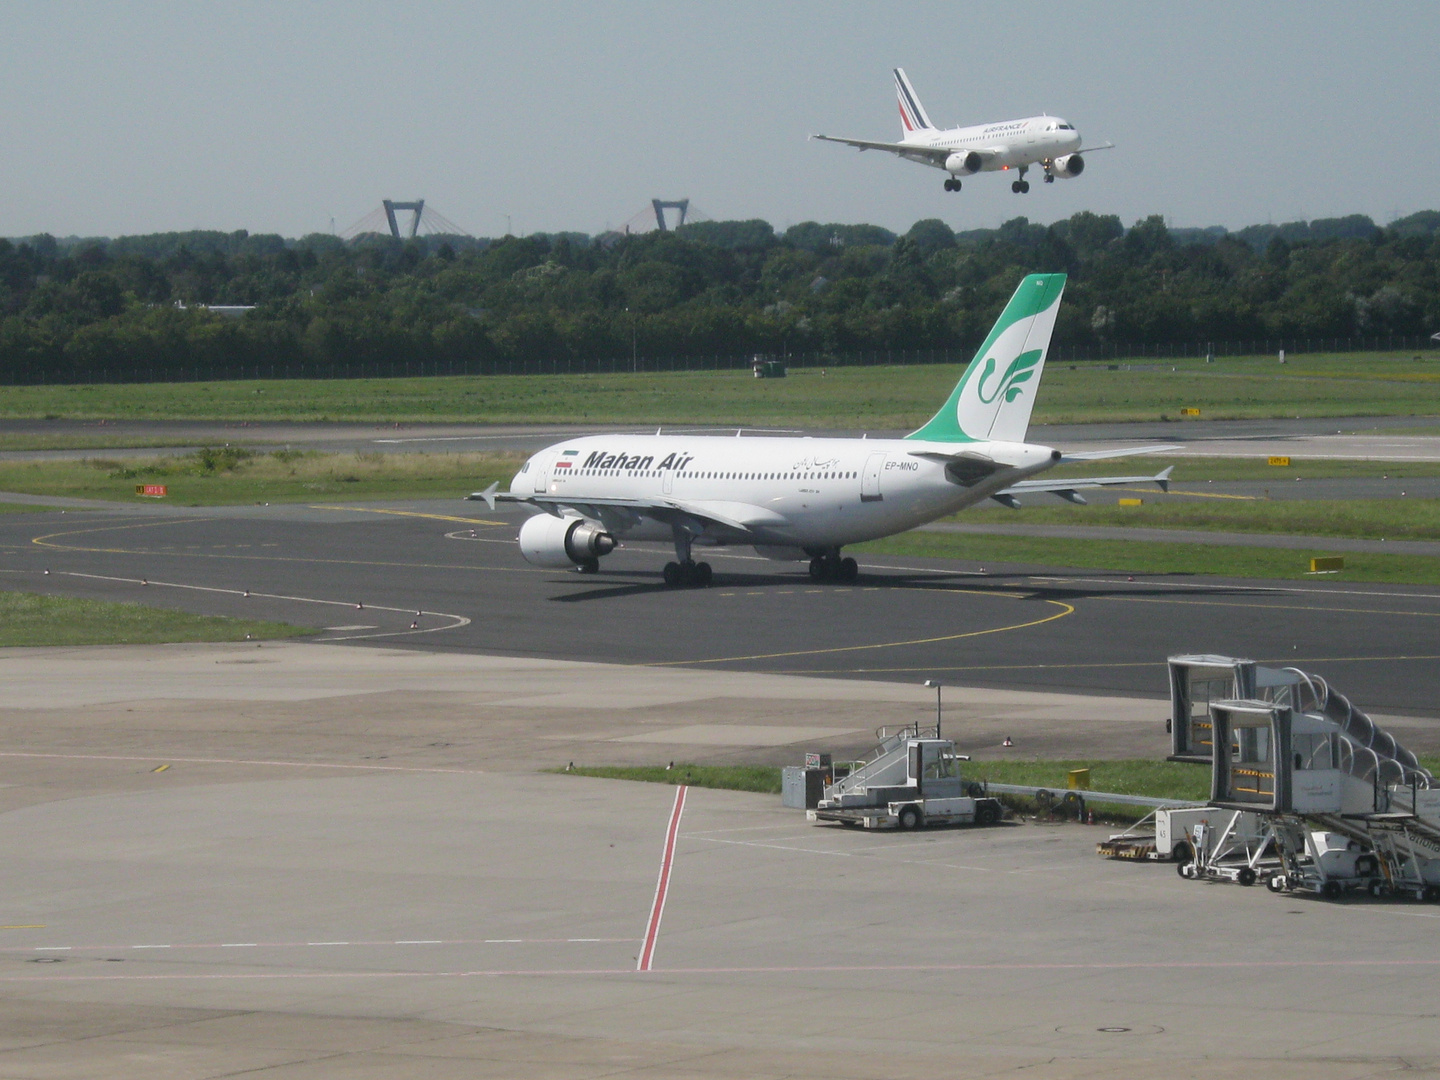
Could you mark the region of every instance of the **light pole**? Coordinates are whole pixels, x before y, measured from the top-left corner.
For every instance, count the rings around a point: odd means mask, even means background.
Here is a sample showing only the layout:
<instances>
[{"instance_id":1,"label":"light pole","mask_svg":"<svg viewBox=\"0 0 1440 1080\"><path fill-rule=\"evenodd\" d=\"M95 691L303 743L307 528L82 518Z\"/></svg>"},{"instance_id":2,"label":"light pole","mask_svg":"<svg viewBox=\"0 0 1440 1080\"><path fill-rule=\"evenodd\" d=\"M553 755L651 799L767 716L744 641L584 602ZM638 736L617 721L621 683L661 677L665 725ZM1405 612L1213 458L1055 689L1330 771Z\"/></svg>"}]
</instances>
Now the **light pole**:
<instances>
[{"instance_id":1,"label":"light pole","mask_svg":"<svg viewBox=\"0 0 1440 1080\"><path fill-rule=\"evenodd\" d=\"M632 373L638 372L637 333L637 326L636 317L627 306L624 311L630 316L632 335Z\"/></svg>"},{"instance_id":2,"label":"light pole","mask_svg":"<svg viewBox=\"0 0 1440 1080\"><path fill-rule=\"evenodd\" d=\"M935 689L937 697L936 700L936 738L941 738L941 703L942 683L938 680L925 680L924 687Z\"/></svg>"}]
</instances>

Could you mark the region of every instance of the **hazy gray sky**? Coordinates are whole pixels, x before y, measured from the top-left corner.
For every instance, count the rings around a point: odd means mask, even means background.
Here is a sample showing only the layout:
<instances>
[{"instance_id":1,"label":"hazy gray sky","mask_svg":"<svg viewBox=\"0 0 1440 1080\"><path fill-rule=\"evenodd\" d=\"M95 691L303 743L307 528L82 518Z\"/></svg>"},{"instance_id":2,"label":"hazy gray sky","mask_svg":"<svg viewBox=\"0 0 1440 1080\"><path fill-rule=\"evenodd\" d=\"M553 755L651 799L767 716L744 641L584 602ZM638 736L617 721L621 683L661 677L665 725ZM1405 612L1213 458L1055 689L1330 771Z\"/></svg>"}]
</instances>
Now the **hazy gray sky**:
<instances>
[{"instance_id":1,"label":"hazy gray sky","mask_svg":"<svg viewBox=\"0 0 1440 1080\"><path fill-rule=\"evenodd\" d=\"M940 217L957 229L994 225L1019 213L1046 223L1083 209L1118 214L1127 223L1156 212L1174 224L1231 226L1362 212L1380 220L1440 205L1439 3L1272 3L848 2L605 3L72 2L4 3L0 49L0 235L105 235L198 228L301 234L350 226L386 198L426 200L476 236L542 231L598 231L622 223L654 197L687 198L711 218L869 222L902 231L919 218ZM946 126L1050 112L1075 122L1088 141L1120 144L1093 157L1084 176L1014 196L1000 176L974 177L958 195L942 191L943 173L877 154L806 141L810 132L892 140L900 133L889 68L905 66L934 122Z\"/></svg>"}]
</instances>

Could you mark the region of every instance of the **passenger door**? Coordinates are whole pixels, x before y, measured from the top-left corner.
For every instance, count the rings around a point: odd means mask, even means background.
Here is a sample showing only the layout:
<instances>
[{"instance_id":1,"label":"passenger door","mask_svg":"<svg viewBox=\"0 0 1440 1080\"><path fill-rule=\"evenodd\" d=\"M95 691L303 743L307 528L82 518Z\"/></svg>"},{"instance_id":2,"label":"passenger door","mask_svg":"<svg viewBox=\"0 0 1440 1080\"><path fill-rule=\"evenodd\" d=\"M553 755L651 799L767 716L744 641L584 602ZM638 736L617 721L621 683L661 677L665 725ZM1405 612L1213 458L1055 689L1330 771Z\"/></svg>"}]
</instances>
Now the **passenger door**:
<instances>
[{"instance_id":1,"label":"passenger door","mask_svg":"<svg viewBox=\"0 0 1440 1080\"><path fill-rule=\"evenodd\" d=\"M880 487L880 480L887 454L883 451L868 455L861 477L861 502L882 501L883 497Z\"/></svg>"}]
</instances>

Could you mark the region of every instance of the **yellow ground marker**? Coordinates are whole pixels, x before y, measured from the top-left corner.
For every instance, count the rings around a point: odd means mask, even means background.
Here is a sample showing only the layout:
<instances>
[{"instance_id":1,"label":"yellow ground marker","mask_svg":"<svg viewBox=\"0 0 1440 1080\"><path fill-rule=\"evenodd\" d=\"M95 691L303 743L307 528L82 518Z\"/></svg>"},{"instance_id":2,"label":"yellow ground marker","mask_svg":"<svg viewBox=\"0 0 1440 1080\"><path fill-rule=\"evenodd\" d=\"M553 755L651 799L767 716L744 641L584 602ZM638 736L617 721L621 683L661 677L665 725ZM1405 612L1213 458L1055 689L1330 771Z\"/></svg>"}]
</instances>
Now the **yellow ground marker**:
<instances>
[{"instance_id":1,"label":"yellow ground marker","mask_svg":"<svg viewBox=\"0 0 1440 1080\"><path fill-rule=\"evenodd\" d=\"M0 930L22 929L43 928L47 928L47 924L12 924L10 925L0 925Z\"/></svg>"},{"instance_id":2,"label":"yellow ground marker","mask_svg":"<svg viewBox=\"0 0 1440 1080\"><path fill-rule=\"evenodd\" d=\"M1310 568L1310 573L1324 573L1337 572L1344 569L1344 557L1338 556L1312 557L1309 562Z\"/></svg>"},{"instance_id":3,"label":"yellow ground marker","mask_svg":"<svg viewBox=\"0 0 1440 1080\"><path fill-rule=\"evenodd\" d=\"M1288 467L1292 464L1289 456L1269 456L1267 460L1268 465L1278 467Z\"/></svg>"},{"instance_id":4,"label":"yellow ground marker","mask_svg":"<svg viewBox=\"0 0 1440 1080\"><path fill-rule=\"evenodd\" d=\"M1118 505L1122 506L1131 507L1139 506L1143 505L1143 499L1139 498L1125 498L1123 497L1118 500Z\"/></svg>"},{"instance_id":5,"label":"yellow ground marker","mask_svg":"<svg viewBox=\"0 0 1440 1080\"><path fill-rule=\"evenodd\" d=\"M159 773L167 770L171 767L169 763L165 763L151 770L153 774L154 773Z\"/></svg>"}]
</instances>

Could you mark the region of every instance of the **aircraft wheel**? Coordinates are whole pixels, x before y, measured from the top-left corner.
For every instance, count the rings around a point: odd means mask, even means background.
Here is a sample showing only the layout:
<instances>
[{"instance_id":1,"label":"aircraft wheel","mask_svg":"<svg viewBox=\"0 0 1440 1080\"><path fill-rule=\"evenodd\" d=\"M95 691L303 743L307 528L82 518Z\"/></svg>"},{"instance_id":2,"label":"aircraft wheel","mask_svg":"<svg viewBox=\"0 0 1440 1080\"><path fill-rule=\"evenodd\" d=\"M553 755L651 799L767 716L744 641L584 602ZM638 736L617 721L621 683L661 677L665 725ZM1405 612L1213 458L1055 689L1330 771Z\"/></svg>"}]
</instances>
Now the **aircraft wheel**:
<instances>
[{"instance_id":1,"label":"aircraft wheel","mask_svg":"<svg viewBox=\"0 0 1440 1080\"><path fill-rule=\"evenodd\" d=\"M598 559L588 559L578 565L578 571L582 574L593 574L598 573L599 567L599 563Z\"/></svg>"},{"instance_id":2,"label":"aircraft wheel","mask_svg":"<svg viewBox=\"0 0 1440 1080\"><path fill-rule=\"evenodd\" d=\"M1030 185L1028 181L1020 181L1018 185L1018 191L1023 194L1028 193L1030 189Z\"/></svg>"},{"instance_id":3,"label":"aircraft wheel","mask_svg":"<svg viewBox=\"0 0 1440 1080\"><path fill-rule=\"evenodd\" d=\"M1055 175L1048 173L1045 175L1044 182L1051 185L1055 180Z\"/></svg>"},{"instance_id":4,"label":"aircraft wheel","mask_svg":"<svg viewBox=\"0 0 1440 1080\"><path fill-rule=\"evenodd\" d=\"M682 581L682 566L677 562L670 562L665 565L663 572L664 583L669 587L678 587Z\"/></svg>"},{"instance_id":5,"label":"aircraft wheel","mask_svg":"<svg viewBox=\"0 0 1440 1080\"><path fill-rule=\"evenodd\" d=\"M711 565L707 562L700 562L695 564L693 575L693 584L698 587L708 587L712 581L713 573Z\"/></svg>"},{"instance_id":6,"label":"aircraft wheel","mask_svg":"<svg viewBox=\"0 0 1440 1080\"><path fill-rule=\"evenodd\" d=\"M823 581L827 575L827 570L826 561L820 557L812 558L809 567L809 575L813 581Z\"/></svg>"},{"instance_id":7,"label":"aircraft wheel","mask_svg":"<svg viewBox=\"0 0 1440 1080\"><path fill-rule=\"evenodd\" d=\"M1012 193L1020 194L1022 190L1021 183L1019 180L1012 182Z\"/></svg>"},{"instance_id":8,"label":"aircraft wheel","mask_svg":"<svg viewBox=\"0 0 1440 1080\"><path fill-rule=\"evenodd\" d=\"M854 582L858 577L858 564L852 557L844 557L840 563L838 576L840 580L847 582Z\"/></svg>"}]
</instances>

